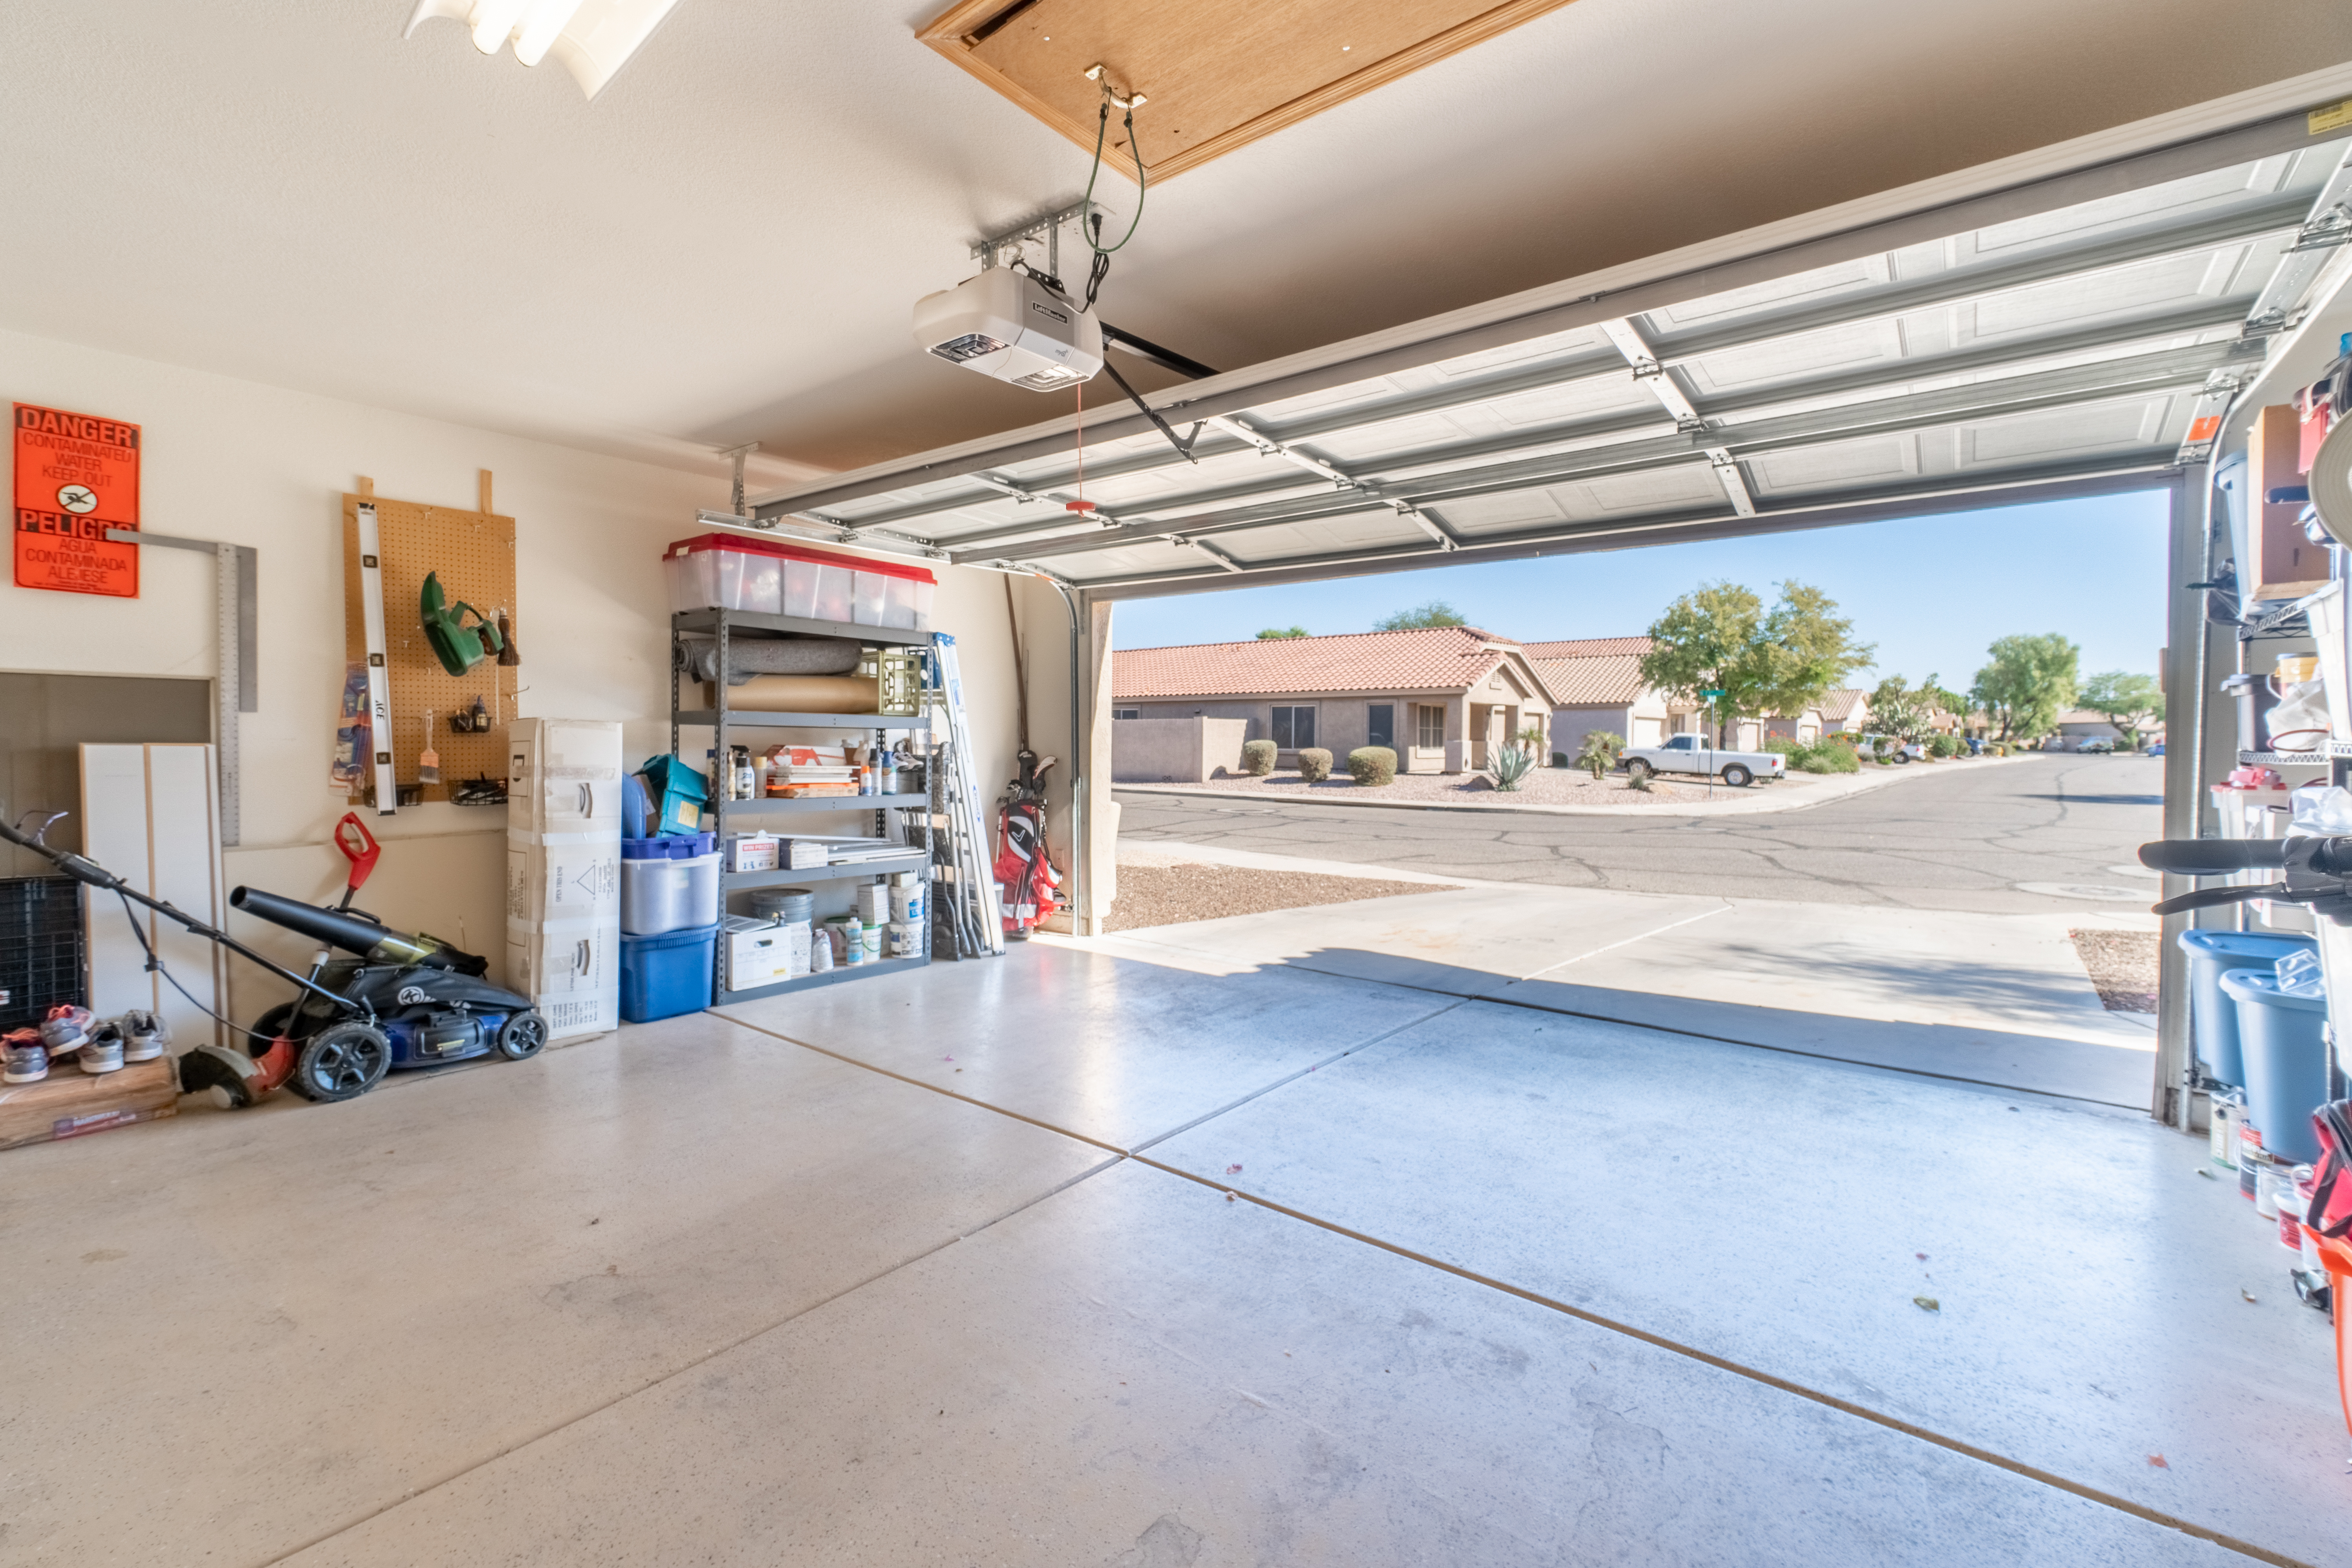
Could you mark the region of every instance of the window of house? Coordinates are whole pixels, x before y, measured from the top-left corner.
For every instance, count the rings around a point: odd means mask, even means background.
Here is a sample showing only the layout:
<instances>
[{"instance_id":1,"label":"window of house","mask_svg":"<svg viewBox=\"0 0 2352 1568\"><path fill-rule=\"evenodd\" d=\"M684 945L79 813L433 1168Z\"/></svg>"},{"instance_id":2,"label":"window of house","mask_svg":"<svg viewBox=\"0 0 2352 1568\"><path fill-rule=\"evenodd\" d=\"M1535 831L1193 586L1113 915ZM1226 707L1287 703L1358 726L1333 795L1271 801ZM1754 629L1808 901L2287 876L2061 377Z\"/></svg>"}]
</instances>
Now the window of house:
<instances>
[{"instance_id":1,"label":"window of house","mask_svg":"<svg viewBox=\"0 0 2352 1568\"><path fill-rule=\"evenodd\" d=\"M1140 717L1139 709L1134 708L1114 709L1113 716L1114 720L1135 720Z\"/></svg>"},{"instance_id":2,"label":"window of house","mask_svg":"<svg viewBox=\"0 0 2352 1568\"><path fill-rule=\"evenodd\" d=\"M1394 749L1394 705L1382 703L1369 705L1368 745Z\"/></svg>"},{"instance_id":3,"label":"window of house","mask_svg":"<svg viewBox=\"0 0 2352 1568\"><path fill-rule=\"evenodd\" d=\"M1272 737L1279 750L1292 750L1316 745L1316 708L1310 705L1277 706L1272 708Z\"/></svg>"},{"instance_id":4,"label":"window of house","mask_svg":"<svg viewBox=\"0 0 2352 1568\"><path fill-rule=\"evenodd\" d=\"M1444 747L1444 708L1440 705L1416 705L1416 747L1425 750L1438 750Z\"/></svg>"}]
</instances>

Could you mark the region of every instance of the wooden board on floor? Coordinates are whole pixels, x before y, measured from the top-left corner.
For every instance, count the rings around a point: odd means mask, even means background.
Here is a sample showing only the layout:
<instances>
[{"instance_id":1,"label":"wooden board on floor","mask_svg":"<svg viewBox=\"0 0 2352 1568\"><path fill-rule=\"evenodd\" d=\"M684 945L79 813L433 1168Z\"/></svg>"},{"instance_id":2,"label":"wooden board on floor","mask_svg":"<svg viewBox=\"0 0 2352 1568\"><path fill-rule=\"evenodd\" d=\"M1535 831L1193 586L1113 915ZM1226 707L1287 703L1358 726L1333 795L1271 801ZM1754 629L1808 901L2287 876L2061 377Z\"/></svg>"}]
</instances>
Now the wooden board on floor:
<instances>
[{"instance_id":1,"label":"wooden board on floor","mask_svg":"<svg viewBox=\"0 0 2352 1568\"><path fill-rule=\"evenodd\" d=\"M1083 72L1098 62L1122 96L1141 91L1149 100L1135 110L1136 133L1150 179L1166 179L1565 5L1564 0L1289 0L1273 6L1252 0L961 0L919 30L919 38L1092 153L1097 142L1101 89ZM1135 180L1118 109L1113 107L1104 142L1105 163Z\"/></svg>"},{"instance_id":2,"label":"wooden board on floor","mask_svg":"<svg viewBox=\"0 0 2352 1568\"><path fill-rule=\"evenodd\" d=\"M178 1091L175 1071L168 1057L146 1062L128 1064L115 1073L87 1075L68 1062L52 1067L48 1077L32 1084L0 1084L0 1150L55 1141L176 1114Z\"/></svg>"},{"instance_id":3,"label":"wooden board on floor","mask_svg":"<svg viewBox=\"0 0 2352 1568\"><path fill-rule=\"evenodd\" d=\"M443 783L423 785L424 800L447 800L457 784L479 775L501 780L507 773L508 730L521 674L520 667L499 667L493 653L462 678L446 674L424 634L419 597L427 574L437 574L446 601L471 603L494 623L503 608L520 646L514 519L489 512L486 474L482 510L468 511L363 494L342 495L347 662L364 663L366 656L357 532L357 507L363 502L376 506L383 567L388 679L396 778L403 785L418 784L418 760L431 715L433 748L438 752ZM452 711L469 710L478 696L495 722L487 733L454 733L447 725Z\"/></svg>"}]
</instances>

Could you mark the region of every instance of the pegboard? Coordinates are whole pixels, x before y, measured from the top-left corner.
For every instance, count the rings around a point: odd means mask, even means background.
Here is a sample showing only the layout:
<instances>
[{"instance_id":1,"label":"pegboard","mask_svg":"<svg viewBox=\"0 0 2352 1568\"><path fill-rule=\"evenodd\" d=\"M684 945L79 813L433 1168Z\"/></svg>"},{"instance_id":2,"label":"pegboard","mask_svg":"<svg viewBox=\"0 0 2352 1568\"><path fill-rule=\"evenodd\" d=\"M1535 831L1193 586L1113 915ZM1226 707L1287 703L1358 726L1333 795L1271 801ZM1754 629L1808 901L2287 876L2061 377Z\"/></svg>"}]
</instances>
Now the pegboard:
<instances>
[{"instance_id":1,"label":"pegboard","mask_svg":"<svg viewBox=\"0 0 2352 1568\"><path fill-rule=\"evenodd\" d=\"M356 510L363 502L376 507L385 613L387 668L396 780L403 785L415 784L429 713L443 783L423 785L424 800L447 800L458 785L477 776L504 779L508 765L508 739L522 668L499 666L492 652L464 677L452 677L442 668L423 630L420 599L425 577L437 572L446 602L471 604L494 623L503 608L519 649L526 647L518 614L514 519L489 512L489 474L483 471L481 510L468 511L382 498L364 479L360 492L342 495L346 662L363 663L366 658ZM478 695L495 721L488 733L453 733L446 723L453 710L469 710ZM359 785L360 795L373 801L373 781Z\"/></svg>"}]
</instances>

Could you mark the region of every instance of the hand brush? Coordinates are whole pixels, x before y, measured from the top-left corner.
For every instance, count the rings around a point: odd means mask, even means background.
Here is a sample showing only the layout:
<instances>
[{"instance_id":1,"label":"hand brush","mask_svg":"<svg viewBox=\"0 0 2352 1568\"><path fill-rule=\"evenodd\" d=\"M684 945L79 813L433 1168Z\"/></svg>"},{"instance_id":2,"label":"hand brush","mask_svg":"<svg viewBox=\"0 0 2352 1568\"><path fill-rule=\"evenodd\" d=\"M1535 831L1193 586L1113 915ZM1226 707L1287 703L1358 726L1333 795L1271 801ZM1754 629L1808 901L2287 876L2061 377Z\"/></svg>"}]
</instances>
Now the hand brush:
<instances>
[{"instance_id":1,"label":"hand brush","mask_svg":"<svg viewBox=\"0 0 2352 1568\"><path fill-rule=\"evenodd\" d=\"M434 714L428 710L425 722L424 745L418 755L418 784L437 784L441 782L440 761L433 743Z\"/></svg>"}]
</instances>

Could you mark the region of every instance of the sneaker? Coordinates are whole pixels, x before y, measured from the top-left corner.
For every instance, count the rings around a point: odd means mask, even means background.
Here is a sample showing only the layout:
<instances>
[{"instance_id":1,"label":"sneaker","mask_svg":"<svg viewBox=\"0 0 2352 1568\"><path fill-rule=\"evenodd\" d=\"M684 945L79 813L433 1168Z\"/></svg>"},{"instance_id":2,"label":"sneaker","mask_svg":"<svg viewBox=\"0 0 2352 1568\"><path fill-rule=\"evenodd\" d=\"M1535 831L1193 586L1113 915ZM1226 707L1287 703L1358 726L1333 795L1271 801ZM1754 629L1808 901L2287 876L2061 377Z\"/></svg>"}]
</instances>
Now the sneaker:
<instances>
[{"instance_id":1,"label":"sneaker","mask_svg":"<svg viewBox=\"0 0 2352 1568\"><path fill-rule=\"evenodd\" d=\"M93 1015L87 1009L74 1005L59 1005L52 1009L38 1029L44 1045L52 1057L76 1049L88 1039Z\"/></svg>"},{"instance_id":2,"label":"sneaker","mask_svg":"<svg viewBox=\"0 0 2352 1568\"><path fill-rule=\"evenodd\" d=\"M38 1031L32 1028L18 1028L0 1038L0 1079L7 1083L26 1083L38 1081L48 1076L48 1056Z\"/></svg>"},{"instance_id":3,"label":"sneaker","mask_svg":"<svg viewBox=\"0 0 2352 1568\"><path fill-rule=\"evenodd\" d=\"M121 1033L115 1024L110 1022L95 1026L77 1052L77 1059L82 1071L94 1076L119 1070L124 1066L124 1042Z\"/></svg>"},{"instance_id":4,"label":"sneaker","mask_svg":"<svg viewBox=\"0 0 2352 1568\"><path fill-rule=\"evenodd\" d=\"M142 1009L124 1013L116 1022L124 1038L124 1061L138 1062L155 1059L163 1055L171 1038L168 1027L157 1015Z\"/></svg>"}]
</instances>

